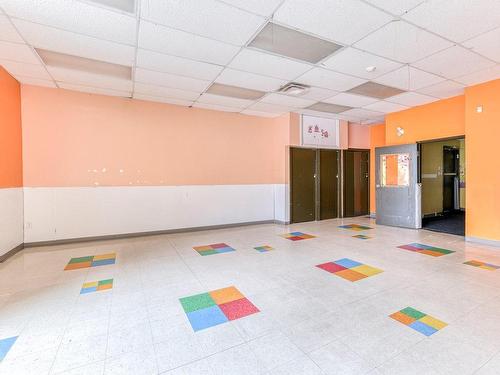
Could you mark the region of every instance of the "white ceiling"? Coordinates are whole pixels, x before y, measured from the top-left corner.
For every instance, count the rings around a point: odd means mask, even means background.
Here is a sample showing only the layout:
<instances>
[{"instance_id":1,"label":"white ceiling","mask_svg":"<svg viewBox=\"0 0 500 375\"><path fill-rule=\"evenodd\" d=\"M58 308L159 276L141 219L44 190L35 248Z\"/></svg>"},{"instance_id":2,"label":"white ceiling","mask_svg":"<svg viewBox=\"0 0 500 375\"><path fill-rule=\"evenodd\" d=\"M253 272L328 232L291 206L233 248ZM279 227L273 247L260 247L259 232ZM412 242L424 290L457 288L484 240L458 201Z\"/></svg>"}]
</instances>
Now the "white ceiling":
<instances>
[{"instance_id":1,"label":"white ceiling","mask_svg":"<svg viewBox=\"0 0 500 375\"><path fill-rule=\"evenodd\" d=\"M354 108L338 115L320 114L368 124L380 121L387 113L461 94L466 86L500 78L500 0L136 0L136 12L129 13L102 5L98 0L0 0L0 64L22 83L181 105L270 117L293 111L319 114L305 108L320 101ZM271 19L274 23L345 46L316 65L247 47L251 40ZM45 66L34 48L43 49L132 67L132 80L128 80L57 67ZM372 81L401 89L409 92L382 100L350 94L345 91L368 81ZM204 93L213 82L268 92L260 100L245 100ZM308 93L298 98L275 93L279 88L292 81L312 86ZM376 66L375 72L366 71L368 66Z\"/></svg>"}]
</instances>

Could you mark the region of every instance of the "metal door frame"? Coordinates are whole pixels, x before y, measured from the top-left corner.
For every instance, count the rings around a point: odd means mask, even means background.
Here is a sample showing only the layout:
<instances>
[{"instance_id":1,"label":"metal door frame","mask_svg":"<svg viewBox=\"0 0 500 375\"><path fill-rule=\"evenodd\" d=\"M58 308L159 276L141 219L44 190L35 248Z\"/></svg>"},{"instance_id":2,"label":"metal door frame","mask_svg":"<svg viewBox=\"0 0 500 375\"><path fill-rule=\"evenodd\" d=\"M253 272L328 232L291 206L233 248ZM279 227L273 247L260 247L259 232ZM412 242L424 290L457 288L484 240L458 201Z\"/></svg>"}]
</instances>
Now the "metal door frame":
<instances>
[{"instance_id":1,"label":"metal door frame","mask_svg":"<svg viewBox=\"0 0 500 375\"><path fill-rule=\"evenodd\" d=\"M342 205L341 216L338 218L345 218L344 211L344 195L345 181L344 176L345 178L344 169L344 156L346 152L351 151L368 152L368 211L367 215L371 215L370 205L371 201L371 192L370 194L372 177L371 174L371 149L350 148L341 150L342 157L341 158L341 167L342 165L341 176L342 182L341 191L342 199L341 197Z\"/></svg>"}]
</instances>

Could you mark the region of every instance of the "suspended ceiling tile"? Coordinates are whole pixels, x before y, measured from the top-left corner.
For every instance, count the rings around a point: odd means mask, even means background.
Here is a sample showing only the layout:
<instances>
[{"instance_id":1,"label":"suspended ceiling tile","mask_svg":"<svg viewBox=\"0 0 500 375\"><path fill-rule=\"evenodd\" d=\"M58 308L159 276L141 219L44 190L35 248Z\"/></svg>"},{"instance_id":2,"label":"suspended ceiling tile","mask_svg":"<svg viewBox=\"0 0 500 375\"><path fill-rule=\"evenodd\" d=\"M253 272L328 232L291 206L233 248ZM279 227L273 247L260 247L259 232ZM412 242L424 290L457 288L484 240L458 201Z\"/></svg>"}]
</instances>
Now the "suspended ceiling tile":
<instances>
[{"instance_id":1,"label":"suspended ceiling tile","mask_svg":"<svg viewBox=\"0 0 500 375\"><path fill-rule=\"evenodd\" d=\"M200 80L168 73L165 73L148 70L141 68L136 68L135 73L134 80L138 82L168 87L197 92L201 92L207 89L211 82L206 80Z\"/></svg>"},{"instance_id":2,"label":"suspended ceiling tile","mask_svg":"<svg viewBox=\"0 0 500 375\"><path fill-rule=\"evenodd\" d=\"M374 118L370 119L364 120L361 121L361 125L371 125L380 124L385 122L385 117L383 116Z\"/></svg>"},{"instance_id":3,"label":"suspended ceiling tile","mask_svg":"<svg viewBox=\"0 0 500 375\"><path fill-rule=\"evenodd\" d=\"M307 92L297 97L305 99L309 99L315 101L321 101L324 99L329 98L339 93L337 92L339 91L335 91L317 87L310 87ZM284 95L286 95L285 92Z\"/></svg>"},{"instance_id":4,"label":"suspended ceiling tile","mask_svg":"<svg viewBox=\"0 0 500 375\"><path fill-rule=\"evenodd\" d=\"M107 40L125 44L134 45L136 41L136 33L137 21L134 16L121 13L80 1L55 0L45 1L17 0L2 0L1 5L5 12L10 16L41 24L55 27L66 30Z\"/></svg>"},{"instance_id":5,"label":"suspended ceiling tile","mask_svg":"<svg viewBox=\"0 0 500 375\"><path fill-rule=\"evenodd\" d=\"M265 18L242 10L215 0L192 1L180 0L149 0L142 2L142 6L141 17L150 21L177 29L214 39L241 46L245 44L258 30L265 23Z\"/></svg>"},{"instance_id":6,"label":"suspended ceiling tile","mask_svg":"<svg viewBox=\"0 0 500 375\"><path fill-rule=\"evenodd\" d=\"M142 94L138 93L134 93L133 97L134 99L147 101L163 103L184 106L188 107L192 105L194 103L191 101L183 100L171 98L161 97Z\"/></svg>"},{"instance_id":7,"label":"suspended ceiling tile","mask_svg":"<svg viewBox=\"0 0 500 375\"><path fill-rule=\"evenodd\" d=\"M137 66L143 68L160 72L175 74L192 78L211 81L215 79L222 70L223 67L213 64L201 62L151 51L140 49L137 50Z\"/></svg>"},{"instance_id":8,"label":"suspended ceiling tile","mask_svg":"<svg viewBox=\"0 0 500 375\"><path fill-rule=\"evenodd\" d=\"M452 46L452 43L442 38L402 21L395 21L386 25L355 44L354 46L360 49L403 63L410 63L421 59L439 51Z\"/></svg>"},{"instance_id":9,"label":"suspended ceiling tile","mask_svg":"<svg viewBox=\"0 0 500 375\"><path fill-rule=\"evenodd\" d=\"M258 111L246 109L240 112L240 113L245 115L256 116L261 117L274 118L278 117L282 115L282 113L275 113Z\"/></svg>"},{"instance_id":10,"label":"suspended ceiling tile","mask_svg":"<svg viewBox=\"0 0 500 375\"><path fill-rule=\"evenodd\" d=\"M34 52L30 47L24 44L14 43L4 41L0 41L0 59L2 59L20 62L31 64L41 64L39 59Z\"/></svg>"},{"instance_id":11,"label":"suspended ceiling tile","mask_svg":"<svg viewBox=\"0 0 500 375\"><path fill-rule=\"evenodd\" d=\"M459 46L455 46L437 53L413 64L415 66L422 69L445 77L451 79L494 66L495 63L479 55Z\"/></svg>"},{"instance_id":12,"label":"suspended ceiling tile","mask_svg":"<svg viewBox=\"0 0 500 375\"><path fill-rule=\"evenodd\" d=\"M363 107L366 109L384 113L391 113L401 111L407 109L408 107L400 104L392 103L385 101L379 101L377 102Z\"/></svg>"},{"instance_id":13,"label":"suspended ceiling tile","mask_svg":"<svg viewBox=\"0 0 500 375\"><path fill-rule=\"evenodd\" d=\"M158 52L190 59L210 63L224 65L228 64L240 49L239 47L210 39L148 22L143 21L140 23L139 42L139 48L147 49Z\"/></svg>"},{"instance_id":14,"label":"suspended ceiling tile","mask_svg":"<svg viewBox=\"0 0 500 375\"><path fill-rule=\"evenodd\" d=\"M264 112L268 112L276 114L281 114L279 115L289 112L291 112L293 109L289 107L273 104L261 102L257 102L249 107L248 110L259 111Z\"/></svg>"},{"instance_id":15,"label":"suspended ceiling tile","mask_svg":"<svg viewBox=\"0 0 500 375\"><path fill-rule=\"evenodd\" d=\"M47 67L50 74L54 79L55 81L100 88L122 91L132 91L132 81L113 77L79 71L58 67L51 67Z\"/></svg>"},{"instance_id":16,"label":"suspended ceiling tile","mask_svg":"<svg viewBox=\"0 0 500 375\"><path fill-rule=\"evenodd\" d=\"M349 121L357 121L358 119L348 116L344 116L343 114L339 114L324 112L309 109L305 108L306 109L300 109L296 111L301 114L313 116L320 117L335 119L339 119Z\"/></svg>"},{"instance_id":17,"label":"suspended ceiling tile","mask_svg":"<svg viewBox=\"0 0 500 375\"><path fill-rule=\"evenodd\" d=\"M403 67L378 78L374 80L375 82L409 91L415 90L447 80L445 78L408 66L403 66Z\"/></svg>"},{"instance_id":18,"label":"suspended ceiling tile","mask_svg":"<svg viewBox=\"0 0 500 375\"><path fill-rule=\"evenodd\" d=\"M359 118L363 120L366 119L377 118L384 114L378 111L369 110L362 108L354 108L343 113L343 115L352 116Z\"/></svg>"},{"instance_id":19,"label":"suspended ceiling tile","mask_svg":"<svg viewBox=\"0 0 500 375\"><path fill-rule=\"evenodd\" d=\"M389 101L395 103L400 104L411 107L425 104L433 102L439 100L437 98L421 94L414 92L408 92L386 99Z\"/></svg>"},{"instance_id":20,"label":"suspended ceiling tile","mask_svg":"<svg viewBox=\"0 0 500 375\"><path fill-rule=\"evenodd\" d=\"M35 47L67 54L77 56L118 64L129 66L133 65L135 61L135 47L127 45L116 43L50 27L30 22L17 19L12 19L15 25L23 37L26 39L27 43Z\"/></svg>"},{"instance_id":21,"label":"suspended ceiling tile","mask_svg":"<svg viewBox=\"0 0 500 375\"><path fill-rule=\"evenodd\" d=\"M216 80L216 82L234 86L269 92L277 90L282 86L287 83L287 81L264 76L232 69L226 68L220 75Z\"/></svg>"},{"instance_id":22,"label":"suspended ceiling tile","mask_svg":"<svg viewBox=\"0 0 500 375\"><path fill-rule=\"evenodd\" d=\"M196 101L199 103L219 105L223 106L243 109L249 106L256 101L237 98L233 98L225 96L211 94L209 93L205 93Z\"/></svg>"},{"instance_id":23,"label":"suspended ceiling tile","mask_svg":"<svg viewBox=\"0 0 500 375\"><path fill-rule=\"evenodd\" d=\"M446 98L461 95L464 93L465 86L460 84L453 81L445 81L435 85L429 86L417 91L420 93L440 98Z\"/></svg>"},{"instance_id":24,"label":"suspended ceiling tile","mask_svg":"<svg viewBox=\"0 0 500 375\"><path fill-rule=\"evenodd\" d=\"M287 107L297 108L301 108L309 106L315 103L317 101L301 98L303 97L296 97L285 95L275 93L271 93L262 98L261 102L279 105Z\"/></svg>"},{"instance_id":25,"label":"suspended ceiling tile","mask_svg":"<svg viewBox=\"0 0 500 375\"><path fill-rule=\"evenodd\" d=\"M326 67L335 71L371 80L396 69L403 65L384 58L376 56L367 52L364 52L354 48L347 48L336 53L321 64ZM377 68L373 72L367 71L368 66Z\"/></svg>"},{"instance_id":26,"label":"suspended ceiling tile","mask_svg":"<svg viewBox=\"0 0 500 375\"><path fill-rule=\"evenodd\" d=\"M273 13L282 2L284 0L254 0L250 1L246 0L221 0L222 2L239 8L247 11L267 17L271 16Z\"/></svg>"},{"instance_id":27,"label":"suspended ceiling tile","mask_svg":"<svg viewBox=\"0 0 500 375\"><path fill-rule=\"evenodd\" d=\"M500 78L500 64L495 66L487 69L482 70L463 76L456 78L455 80L463 84L468 85L474 85L482 83Z\"/></svg>"},{"instance_id":28,"label":"suspended ceiling tile","mask_svg":"<svg viewBox=\"0 0 500 375\"><path fill-rule=\"evenodd\" d=\"M239 70L258 74L287 80L292 80L304 73L312 68L311 65L302 63L285 58L254 50L250 49L243 49L233 60L228 66L228 67Z\"/></svg>"},{"instance_id":29,"label":"suspended ceiling tile","mask_svg":"<svg viewBox=\"0 0 500 375\"><path fill-rule=\"evenodd\" d=\"M364 83L366 80L321 68L314 68L303 75L297 78L296 81L300 83L312 86L322 87L328 89L341 92L341 91L345 91Z\"/></svg>"},{"instance_id":30,"label":"suspended ceiling tile","mask_svg":"<svg viewBox=\"0 0 500 375\"><path fill-rule=\"evenodd\" d=\"M471 49L471 50L495 61L500 62L500 28L490 31L470 40L464 42L464 46Z\"/></svg>"},{"instance_id":31,"label":"suspended ceiling tile","mask_svg":"<svg viewBox=\"0 0 500 375\"><path fill-rule=\"evenodd\" d=\"M241 111L241 109L239 108L229 107L220 105L212 104L207 104L197 102L193 104L193 107L211 110L227 112L232 112L237 113Z\"/></svg>"},{"instance_id":32,"label":"suspended ceiling tile","mask_svg":"<svg viewBox=\"0 0 500 375\"><path fill-rule=\"evenodd\" d=\"M17 81L21 83L22 84L38 86L53 88L57 88L56 84L51 80L40 79L31 77L26 77L18 75L15 76L15 77Z\"/></svg>"},{"instance_id":33,"label":"suspended ceiling tile","mask_svg":"<svg viewBox=\"0 0 500 375\"><path fill-rule=\"evenodd\" d=\"M348 106L353 107L361 107L373 103L378 100L373 98L347 93L341 93L327 99L323 100L324 102Z\"/></svg>"},{"instance_id":34,"label":"suspended ceiling tile","mask_svg":"<svg viewBox=\"0 0 500 375\"><path fill-rule=\"evenodd\" d=\"M426 0L365 0L370 3L391 13L399 16L405 13L414 8Z\"/></svg>"},{"instance_id":35,"label":"suspended ceiling tile","mask_svg":"<svg viewBox=\"0 0 500 375\"><path fill-rule=\"evenodd\" d=\"M17 62L6 60L0 60L0 65L4 67L11 75L15 76L19 75L20 76L35 78L45 80L50 80L52 79L43 65L29 64Z\"/></svg>"},{"instance_id":36,"label":"suspended ceiling tile","mask_svg":"<svg viewBox=\"0 0 500 375\"><path fill-rule=\"evenodd\" d=\"M445 37L456 42L462 42L499 26L500 12L500 1L496 0L428 0L412 10L402 17L415 24Z\"/></svg>"},{"instance_id":37,"label":"suspended ceiling tile","mask_svg":"<svg viewBox=\"0 0 500 375\"><path fill-rule=\"evenodd\" d=\"M63 89L65 89L82 92L93 94L97 94L101 95L121 97L131 97L132 93L131 91L123 91L107 89L92 87L80 85L71 84L63 82L58 82L58 86Z\"/></svg>"},{"instance_id":38,"label":"suspended ceiling tile","mask_svg":"<svg viewBox=\"0 0 500 375\"><path fill-rule=\"evenodd\" d=\"M166 87L155 85L136 82L134 86L134 95L137 94L157 97L168 98L175 98L180 100L189 101L194 101L201 95L197 92L195 92Z\"/></svg>"},{"instance_id":39,"label":"suspended ceiling tile","mask_svg":"<svg viewBox=\"0 0 500 375\"><path fill-rule=\"evenodd\" d=\"M350 44L355 42L393 19L392 17L385 13L360 1L346 0L317 0L312 3L308 1L300 0L287 0L274 14L273 20L278 22L328 39L337 42L344 44Z\"/></svg>"},{"instance_id":40,"label":"suspended ceiling tile","mask_svg":"<svg viewBox=\"0 0 500 375\"><path fill-rule=\"evenodd\" d=\"M1 41L5 41L19 43L24 43L23 39L21 37L11 23L7 17L3 15L0 15L0 39Z\"/></svg>"},{"instance_id":41,"label":"suspended ceiling tile","mask_svg":"<svg viewBox=\"0 0 500 375\"><path fill-rule=\"evenodd\" d=\"M123 12L132 13L130 14L135 14L136 10L136 4L137 0L88 0L94 3L103 5L106 7Z\"/></svg>"}]
</instances>

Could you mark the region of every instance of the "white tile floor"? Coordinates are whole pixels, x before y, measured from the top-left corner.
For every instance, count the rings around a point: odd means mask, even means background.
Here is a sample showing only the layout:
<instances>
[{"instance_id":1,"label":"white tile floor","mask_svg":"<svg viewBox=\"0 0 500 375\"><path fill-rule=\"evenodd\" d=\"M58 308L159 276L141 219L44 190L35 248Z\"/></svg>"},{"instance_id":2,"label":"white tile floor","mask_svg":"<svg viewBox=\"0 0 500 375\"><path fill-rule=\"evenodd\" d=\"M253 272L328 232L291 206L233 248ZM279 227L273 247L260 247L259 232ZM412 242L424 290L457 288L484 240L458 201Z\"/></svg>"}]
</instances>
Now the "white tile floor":
<instances>
[{"instance_id":1,"label":"white tile floor","mask_svg":"<svg viewBox=\"0 0 500 375\"><path fill-rule=\"evenodd\" d=\"M199 232L27 249L0 266L0 339L19 336L0 366L0 374L135 374L235 374L398 374L500 374L500 271L490 271L462 264L472 259L500 265L500 249L466 243L461 238L429 232L377 226L367 217L283 226L263 225ZM261 312L194 333L178 298L235 285ZM428 338L388 316L410 305L445 322L449 325ZM314 266L341 258L348 258L382 269L383 273L355 282L349 282ZM71 257L117 252L117 264L71 271L62 271ZM417 242L457 251L438 258L402 250L396 246ZM235 252L200 257L191 247L224 242L235 248ZM113 290L79 295L83 282L114 278ZM336 227L348 223L370 225L375 228L364 233L374 238L366 240L352 238L359 233ZM278 236L291 230L314 234L317 238L293 242ZM261 254L252 248L269 244L276 250Z\"/></svg>"}]
</instances>

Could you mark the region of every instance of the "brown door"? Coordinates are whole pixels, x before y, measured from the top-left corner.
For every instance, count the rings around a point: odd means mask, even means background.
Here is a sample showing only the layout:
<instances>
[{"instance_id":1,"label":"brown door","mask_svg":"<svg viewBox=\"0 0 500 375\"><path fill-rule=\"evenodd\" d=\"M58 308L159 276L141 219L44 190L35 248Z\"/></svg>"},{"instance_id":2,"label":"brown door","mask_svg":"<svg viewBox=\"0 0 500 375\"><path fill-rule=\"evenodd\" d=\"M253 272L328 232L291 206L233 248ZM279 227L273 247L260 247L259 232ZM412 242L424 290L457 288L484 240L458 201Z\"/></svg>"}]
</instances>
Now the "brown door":
<instances>
[{"instance_id":1,"label":"brown door","mask_svg":"<svg viewBox=\"0 0 500 375\"><path fill-rule=\"evenodd\" d=\"M344 152L344 217L350 217L369 214L369 151L348 150Z\"/></svg>"},{"instance_id":2,"label":"brown door","mask_svg":"<svg viewBox=\"0 0 500 375\"><path fill-rule=\"evenodd\" d=\"M315 220L315 186L316 164L316 150L297 148L291 148L290 151L291 190L290 194L291 206L291 219L292 223L311 221Z\"/></svg>"},{"instance_id":3,"label":"brown door","mask_svg":"<svg viewBox=\"0 0 500 375\"><path fill-rule=\"evenodd\" d=\"M319 151L320 164L319 168L320 172L319 178L320 210L320 220L330 219L338 217L338 195L339 157L340 153L336 150L322 150Z\"/></svg>"}]
</instances>

